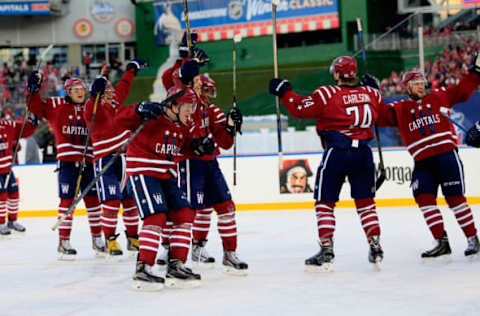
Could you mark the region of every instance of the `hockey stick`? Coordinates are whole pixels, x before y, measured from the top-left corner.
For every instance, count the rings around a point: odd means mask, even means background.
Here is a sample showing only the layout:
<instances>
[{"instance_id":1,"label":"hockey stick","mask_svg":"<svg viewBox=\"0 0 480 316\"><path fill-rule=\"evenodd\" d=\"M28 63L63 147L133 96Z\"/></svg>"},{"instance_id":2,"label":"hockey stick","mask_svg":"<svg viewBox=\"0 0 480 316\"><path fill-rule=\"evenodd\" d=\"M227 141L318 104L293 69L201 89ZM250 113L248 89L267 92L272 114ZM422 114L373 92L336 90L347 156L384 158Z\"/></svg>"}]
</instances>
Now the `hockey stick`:
<instances>
[{"instance_id":1,"label":"hockey stick","mask_svg":"<svg viewBox=\"0 0 480 316\"><path fill-rule=\"evenodd\" d=\"M233 51L232 55L233 63L233 107L236 108L237 106L237 102L236 81L236 70L237 60L236 47L236 43L241 41L241 34L236 34L233 38ZM237 164L237 147L236 136L237 132L236 128L236 124L234 124L234 137L233 160L233 185L236 186Z\"/></svg>"},{"instance_id":2,"label":"hockey stick","mask_svg":"<svg viewBox=\"0 0 480 316\"><path fill-rule=\"evenodd\" d=\"M184 8L184 13L186 21L186 32L187 44L189 51L189 56L190 58L193 57L193 46L191 36L191 32L189 20L188 7L187 0L183 0Z\"/></svg>"},{"instance_id":3,"label":"hockey stick","mask_svg":"<svg viewBox=\"0 0 480 316\"><path fill-rule=\"evenodd\" d=\"M97 109L100 98L100 94L97 94L94 105L92 113L91 122L88 131L84 149L83 151L81 164L76 186L74 197L78 195L84 170L86 166L86 157L93 127L95 119Z\"/></svg>"},{"instance_id":4,"label":"hockey stick","mask_svg":"<svg viewBox=\"0 0 480 316\"><path fill-rule=\"evenodd\" d=\"M278 62L277 41L277 30L276 13L277 7L280 1L281 0L272 0L272 31L273 47L274 69L274 78L278 78ZM282 144L281 129L280 103L279 96L275 96L276 113L277 123L277 134L278 146L279 166L279 170L282 166L283 154Z\"/></svg>"},{"instance_id":5,"label":"hockey stick","mask_svg":"<svg viewBox=\"0 0 480 316\"><path fill-rule=\"evenodd\" d=\"M51 228L54 232L58 227L69 215L75 208L76 206L84 197L96 183L105 172L114 164L117 159L121 154L138 134L145 126L150 120L149 118L146 118L137 128L122 146L119 150L115 152L115 153L110 160L101 170L95 177L86 187L82 192L73 202L67 210L57 221ZM162 101L159 105L161 107L165 106L185 94L185 89L183 89Z\"/></svg>"},{"instance_id":6,"label":"hockey stick","mask_svg":"<svg viewBox=\"0 0 480 316\"><path fill-rule=\"evenodd\" d=\"M440 112L445 118L458 127L463 131L466 133L468 133L468 130L461 124L457 122L451 118L450 117L448 113L449 109L445 108L446 107L441 107L440 110Z\"/></svg>"},{"instance_id":7,"label":"hockey stick","mask_svg":"<svg viewBox=\"0 0 480 316\"><path fill-rule=\"evenodd\" d=\"M25 114L24 116L16 142L14 150L12 154L11 166L9 172L6 177L4 187L5 191L8 186L12 171L12 169L15 163L19 148L20 140L22 136L25 126L27 119L30 113L29 108L31 101L33 93L32 91L29 91L30 93L27 101ZM53 48L54 44L50 44L44 51L41 55L37 66L36 71L39 71L40 68L43 60L50 50Z\"/></svg>"},{"instance_id":8,"label":"hockey stick","mask_svg":"<svg viewBox=\"0 0 480 316\"><path fill-rule=\"evenodd\" d=\"M386 179L386 172L383 159L382 148L380 139L379 130L377 124L374 124L374 130L377 143L377 148L379 156L379 162L380 174L376 180L376 190L378 190ZM364 40L363 35L361 19L358 16L356 19L357 23L357 27L362 53L362 57L365 67L365 72L368 73L368 62L366 56L366 52L364 44Z\"/></svg>"}]
</instances>

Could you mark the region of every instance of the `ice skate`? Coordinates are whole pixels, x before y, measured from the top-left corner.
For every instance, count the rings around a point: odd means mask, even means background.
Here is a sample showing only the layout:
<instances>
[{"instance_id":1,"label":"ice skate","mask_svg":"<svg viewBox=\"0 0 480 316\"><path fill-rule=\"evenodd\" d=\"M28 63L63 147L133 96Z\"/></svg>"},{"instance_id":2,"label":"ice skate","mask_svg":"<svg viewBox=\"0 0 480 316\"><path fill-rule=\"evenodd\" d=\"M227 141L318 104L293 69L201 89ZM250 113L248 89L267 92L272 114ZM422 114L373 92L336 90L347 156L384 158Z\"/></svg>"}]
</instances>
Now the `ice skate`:
<instances>
[{"instance_id":1,"label":"ice skate","mask_svg":"<svg viewBox=\"0 0 480 316\"><path fill-rule=\"evenodd\" d=\"M13 231L18 232L22 232L22 233L26 231L25 227L16 221L8 221L8 228Z\"/></svg>"},{"instance_id":2,"label":"ice skate","mask_svg":"<svg viewBox=\"0 0 480 316\"><path fill-rule=\"evenodd\" d=\"M6 224L2 224L4 225L0 225L0 235L1 237L5 237L11 234L11 231Z\"/></svg>"},{"instance_id":3,"label":"ice skate","mask_svg":"<svg viewBox=\"0 0 480 316\"><path fill-rule=\"evenodd\" d=\"M158 291L164 288L164 283L165 281L163 277L156 275L152 272L152 267L141 261L137 261L136 266L136 271L133 276L133 280L132 287L134 290L141 291Z\"/></svg>"},{"instance_id":4,"label":"ice skate","mask_svg":"<svg viewBox=\"0 0 480 316\"><path fill-rule=\"evenodd\" d=\"M383 259L383 251L379 241L379 236L372 236L369 240L369 244L370 246L368 258L369 262L373 264L378 271L380 268L380 264Z\"/></svg>"},{"instance_id":5,"label":"ice skate","mask_svg":"<svg viewBox=\"0 0 480 316\"><path fill-rule=\"evenodd\" d=\"M242 276L246 276L248 273L248 264L239 259L235 251L225 251L224 254L223 260L223 264L224 272L228 274Z\"/></svg>"},{"instance_id":6,"label":"ice skate","mask_svg":"<svg viewBox=\"0 0 480 316\"><path fill-rule=\"evenodd\" d=\"M164 250L158 257L156 263L161 266L166 266L168 262L169 256L169 243L162 243L162 248L163 246Z\"/></svg>"},{"instance_id":7,"label":"ice skate","mask_svg":"<svg viewBox=\"0 0 480 316\"><path fill-rule=\"evenodd\" d=\"M333 267L334 258L333 243L333 239L329 239L323 243L319 243L321 248L319 252L313 256L305 260L306 270L308 272L330 272Z\"/></svg>"},{"instance_id":8,"label":"ice skate","mask_svg":"<svg viewBox=\"0 0 480 316\"><path fill-rule=\"evenodd\" d=\"M209 255L205 247L207 240L203 240L196 243L194 242L192 245L192 250L191 257L193 264L199 267L206 268L210 269L214 267L215 259Z\"/></svg>"},{"instance_id":9,"label":"ice skate","mask_svg":"<svg viewBox=\"0 0 480 316\"><path fill-rule=\"evenodd\" d=\"M102 258L106 257L107 253L106 252L106 247L102 237L92 237L92 249L94 250L96 257Z\"/></svg>"},{"instance_id":10,"label":"ice skate","mask_svg":"<svg viewBox=\"0 0 480 316\"><path fill-rule=\"evenodd\" d=\"M451 247L450 247L447 234L445 232L444 236L436 240L437 244L435 247L422 253L421 256L424 262L426 263L433 260L437 261L441 261L448 262L450 261Z\"/></svg>"},{"instance_id":11,"label":"ice skate","mask_svg":"<svg viewBox=\"0 0 480 316\"><path fill-rule=\"evenodd\" d=\"M61 240L59 244L57 249L58 255L58 260L67 261L72 261L76 259L76 256L77 252L71 245L69 240Z\"/></svg>"},{"instance_id":12,"label":"ice skate","mask_svg":"<svg viewBox=\"0 0 480 316\"><path fill-rule=\"evenodd\" d=\"M117 233L116 235L112 235L108 237L107 244L107 255L106 260L109 262L117 262L121 260L123 253L121 249L120 245L117 240L116 240L119 235Z\"/></svg>"},{"instance_id":13,"label":"ice skate","mask_svg":"<svg viewBox=\"0 0 480 316\"><path fill-rule=\"evenodd\" d=\"M172 288L190 288L197 287L201 285L201 278L200 274L193 273L191 269L184 266L184 265L180 259L169 259L168 264L165 282L165 286Z\"/></svg>"},{"instance_id":14,"label":"ice skate","mask_svg":"<svg viewBox=\"0 0 480 316\"><path fill-rule=\"evenodd\" d=\"M139 250L139 246L138 235L132 236L131 236L126 235L127 243L128 258L136 258L137 254Z\"/></svg>"},{"instance_id":15,"label":"ice skate","mask_svg":"<svg viewBox=\"0 0 480 316\"><path fill-rule=\"evenodd\" d=\"M480 245L478 237L476 235L467 238L468 245L465 251L464 252L465 256L472 258L478 256L478 253L480 249Z\"/></svg>"}]
</instances>

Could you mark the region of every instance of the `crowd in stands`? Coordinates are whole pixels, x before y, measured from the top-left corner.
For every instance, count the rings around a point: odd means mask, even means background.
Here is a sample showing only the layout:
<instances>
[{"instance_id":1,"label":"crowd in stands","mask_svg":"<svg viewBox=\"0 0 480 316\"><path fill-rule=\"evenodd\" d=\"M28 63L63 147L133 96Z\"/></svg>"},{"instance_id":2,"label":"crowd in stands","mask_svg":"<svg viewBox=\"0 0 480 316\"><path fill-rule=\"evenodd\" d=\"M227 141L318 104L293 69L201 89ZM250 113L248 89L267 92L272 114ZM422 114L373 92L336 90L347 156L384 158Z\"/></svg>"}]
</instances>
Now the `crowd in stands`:
<instances>
[{"instance_id":1,"label":"crowd in stands","mask_svg":"<svg viewBox=\"0 0 480 316\"><path fill-rule=\"evenodd\" d=\"M458 83L459 79L468 71L468 65L470 64L472 56L475 51L480 49L480 45L478 42L468 39L463 41L463 44L455 47L450 46L442 51L440 55L433 60L425 60L425 76L431 89L436 89ZM404 94L404 90L401 84L401 80L404 73L410 70L406 70L401 72L392 72L388 78L381 80L380 87L383 95L389 97Z\"/></svg>"}]
</instances>

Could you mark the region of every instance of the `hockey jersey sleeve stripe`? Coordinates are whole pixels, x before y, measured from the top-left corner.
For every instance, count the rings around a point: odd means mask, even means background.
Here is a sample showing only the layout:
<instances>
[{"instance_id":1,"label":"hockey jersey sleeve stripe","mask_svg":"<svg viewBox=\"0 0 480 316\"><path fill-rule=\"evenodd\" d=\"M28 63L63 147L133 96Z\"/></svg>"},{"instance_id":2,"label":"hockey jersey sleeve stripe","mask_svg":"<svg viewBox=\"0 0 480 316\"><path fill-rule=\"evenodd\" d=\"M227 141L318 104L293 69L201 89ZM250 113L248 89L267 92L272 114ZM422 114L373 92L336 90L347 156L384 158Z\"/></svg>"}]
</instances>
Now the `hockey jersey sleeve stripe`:
<instances>
[{"instance_id":1,"label":"hockey jersey sleeve stripe","mask_svg":"<svg viewBox=\"0 0 480 316\"><path fill-rule=\"evenodd\" d=\"M323 89L326 93L329 99L331 98L331 94L327 87L323 86L324 87L320 87L320 89Z\"/></svg>"},{"instance_id":2,"label":"hockey jersey sleeve stripe","mask_svg":"<svg viewBox=\"0 0 480 316\"><path fill-rule=\"evenodd\" d=\"M77 155L82 156L83 154L82 152L74 151L68 151L70 152L65 152L57 153L57 158L65 156ZM93 158L95 157L91 154L86 154L87 157Z\"/></svg>"},{"instance_id":3,"label":"hockey jersey sleeve stripe","mask_svg":"<svg viewBox=\"0 0 480 316\"><path fill-rule=\"evenodd\" d=\"M123 141L112 146L107 148L105 148L101 150L95 150L93 151L95 156L102 154L106 152L113 151L121 147L127 140L128 139L124 139Z\"/></svg>"},{"instance_id":4,"label":"hockey jersey sleeve stripe","mask_svg":"<svg viewBox=\"0 0 480 316\"><path fill-rule=\"evenodd\" d=\"M323 94L320 90L321 89L316 89L315 92L317 92L320 96L324 104L325 104L327 103L325 98Z\"/></svg>"},{"instance_id":5,"label":"hockey jersey sleeve stripe","mask_svg":"<svg viewBox=\"0 0 480 316\"><path fill-rule=\"evenodd\" d=\"M176 162L164 160L150 159L134 157L128 157L126 158L127 162L141 162L157 164L161 164L174 165L176 166Z\"/></svg>"},{"instance_id":6,"label":"hockey jersey sleeve stripe","mask_svg":"<svg viewBox=\"0 0 480 316\"><path fill-rule=\"evenodd\" d=\"M0 164L0 169L3 168L7 167L11 165L11 163L9 160L8 162L4 164Z\"/></svg>"},{"instance_id":7,"label":"hockey jersey sleeve stripe","mask_svg":"<svg viewBox=\"0 0 480 316\"><path fill-rule=\"evenodd\" d=\"M456 145L454 141L450 139L447 139L439 142L426 145L423 147L413 152L412 153L412 158L415 159L415 157L425 150L434 147L439 146L450 143L454 145Z\"/></svg>"},{"instance_id":8,"label":"hockey jersey sleeve stripe","mask_svg":"<svg viewBox=\"0 0 480 316\"><path fill-rule=\"evenodd\" d=\"M155 167L140 167L136 168L126 168L126 171L132 173L137 173L141 171L149 171L161 173L167 173L168 171L168 169Z\"/></svg>"},{"instance_id":9,"label":"hockey jersey sleeve stripe","mask_svg":"<svg viewBox=\"0 0 480 316\"><path fill-rule=\"evenodd\" d=\"M116 136L108 139L97 142L94 142L93 145L94 147L98 146L115 141L116 141L120 139L129 133L128 129L127 131L126 129L124 132L119 135Z\"/></svg>"},{"instance_id":10,"label":"hockey jersey sleeve stripe","mask_svg":"<svg viewBox=\"0 0 480 316\"><path fill-rule=\"evenodd\" d=\"M10 155L8 156L7 156L0 158L0 162L2 162L6 160L11 160L12 158L12 156Z\"/></svg>"},{"instance_id":11,"label":"hockey jersey sleeve stripe","mask_svg":"<svg viewBox=\"0 0 480 316\"><path fill-rule=\"evenodd\" d=\"M58 144L57 149L58 149L69 146L70 147L72 147L78 149L84 149L84 146L80 145L76 145L69 143L63 143L59 145ZM93 148L94 147L90 146L86 148L89 150L93 150Z\"/></svg>"},{"instance_id":12,"label":"hockey jersey sleeve stripe","mask_svg":"<svg viewBox=\"0 0 480 316\"><path fill-rule=\"evenodd\" d=\"M414 147L424 142L429 141L436 138L441 137L448 135L452 136L452 134L449 130L448 132L438 133L421 139L409 145L407 148L409 150Z\"/></svg>"},{"instance_id":13,"label":"hockey jersey sleeve stripe","mask_svg":"<svg viewBox=\"0 0 480 316\"><path fill-rule=\"evenodd\" d=\"M214 123L219 123L227 121L226 120L226 118L224 118L214 121Z\"/></svg>"}]
</instances>

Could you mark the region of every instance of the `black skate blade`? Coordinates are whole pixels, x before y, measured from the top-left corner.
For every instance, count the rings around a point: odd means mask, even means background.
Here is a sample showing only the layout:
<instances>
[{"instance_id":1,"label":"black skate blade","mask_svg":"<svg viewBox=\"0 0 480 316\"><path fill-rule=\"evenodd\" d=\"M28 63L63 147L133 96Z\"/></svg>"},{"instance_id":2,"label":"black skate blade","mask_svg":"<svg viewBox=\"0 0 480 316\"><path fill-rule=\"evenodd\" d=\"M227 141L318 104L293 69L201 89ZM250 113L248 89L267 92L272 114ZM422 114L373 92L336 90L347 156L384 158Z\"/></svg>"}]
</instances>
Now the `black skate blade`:
<instances>
[{"instance_id":1,"label":"black skate blade","mask_svg":"<svg viewBox=\"0 0 480 316\"><path fill-rule=\"evenodd\" d=\"M178 289L182 289L195 288L201 286L201 280L184 280L176 278L169 277L165 277L165 286L169 288Z\"/></svg>"},{"instance_id":2,"label":"black skate blade","mask_svg":"<svg viewBox=\"0 0 480 316\"><path fill-rule=\"evenodd\" d=\"M448 254L444 255L436 257L422 257L421 260L423 264L427 265L444 264L448 264L452 262L452 258L451 254Z\"/></svg>"},{"instance_id":3,"label":"black skate blade","mask_svg":"<svg viewBox=\"0 0 480 316\"><path fill-rule=\"evenodd\" d=\"M132 289L136 291L147 292L161 291L164 287L164 284L159 282L149 282L138 280L133 280L132 283Z\"/></svg>"},{"instance_id":4,"label":"black skate blade","mask_svg":"<svg viewBox=\"0 0 480 316\"><path fill-rule=\"evenodd\" d=\"M333 262L329 263L324 263L321 265L305 265L305 271L311 273L323 273L332 272L333 270Z\"/></svg>"}]
</instances>

